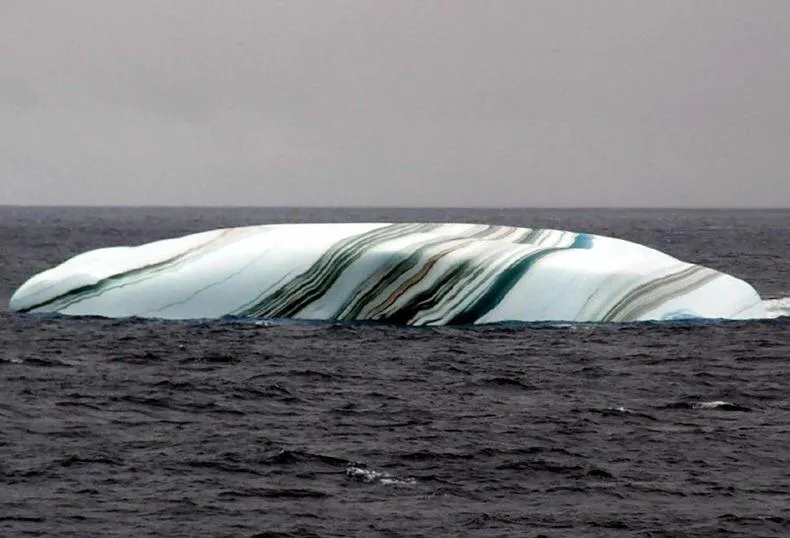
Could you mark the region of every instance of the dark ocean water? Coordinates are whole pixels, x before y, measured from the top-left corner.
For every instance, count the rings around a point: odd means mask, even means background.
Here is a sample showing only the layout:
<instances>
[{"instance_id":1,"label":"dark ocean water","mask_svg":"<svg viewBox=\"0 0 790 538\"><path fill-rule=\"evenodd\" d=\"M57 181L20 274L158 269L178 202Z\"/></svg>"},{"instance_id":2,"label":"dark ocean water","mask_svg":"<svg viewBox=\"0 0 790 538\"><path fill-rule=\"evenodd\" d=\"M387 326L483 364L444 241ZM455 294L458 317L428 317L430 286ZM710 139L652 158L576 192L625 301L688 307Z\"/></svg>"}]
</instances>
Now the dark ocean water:
<instances>
[{"instance_id":1,"label":"dark ocean water","mask_svg":"<svg viewBox=\"0 0 790 538\"><path fill-rule=\"evenodd\" d=\"M751 322L412 329L385 326L171 322L25 316L7 313L7 301L14 289L31 275L89 248L143 242L222 226L299 221L446 221L479 222L588 231L634 240L749 280L766 299L790 297L790 211L499 210L77 209L0 209L0 536L237 536L241 537L436 536L790 536L790 323L787 318Z\"/></svg>"}]
</instances>

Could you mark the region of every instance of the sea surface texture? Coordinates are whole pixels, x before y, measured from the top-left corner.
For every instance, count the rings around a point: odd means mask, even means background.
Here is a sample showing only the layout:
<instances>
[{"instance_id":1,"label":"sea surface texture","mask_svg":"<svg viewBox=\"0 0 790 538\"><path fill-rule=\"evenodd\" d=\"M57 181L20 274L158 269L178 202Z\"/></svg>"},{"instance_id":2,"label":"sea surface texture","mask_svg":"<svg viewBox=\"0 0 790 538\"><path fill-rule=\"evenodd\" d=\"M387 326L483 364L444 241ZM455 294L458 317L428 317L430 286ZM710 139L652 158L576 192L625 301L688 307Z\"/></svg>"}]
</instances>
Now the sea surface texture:
<instances>
[{"instance_id":1,"label":"sea surface texture","mask_svg":"<svg viewBox=\"0 0 790 538\"><path fill-rule=\"evenodd\" d=\"M647 537L790 536L790 317L790 211L500 210L33 208L0 208L0 536L322 537L479 536L493 537L642 536ZM562 229L613 236L643 244L746 280L762 295L775 320L609 324L510 324L468 328L411 328L382 325L247 321L187 322L14 314L6 307L13 291L32 275L89 249L142 243L220 227L287 222L465 222Z\"/></svg>"}]
</instances>

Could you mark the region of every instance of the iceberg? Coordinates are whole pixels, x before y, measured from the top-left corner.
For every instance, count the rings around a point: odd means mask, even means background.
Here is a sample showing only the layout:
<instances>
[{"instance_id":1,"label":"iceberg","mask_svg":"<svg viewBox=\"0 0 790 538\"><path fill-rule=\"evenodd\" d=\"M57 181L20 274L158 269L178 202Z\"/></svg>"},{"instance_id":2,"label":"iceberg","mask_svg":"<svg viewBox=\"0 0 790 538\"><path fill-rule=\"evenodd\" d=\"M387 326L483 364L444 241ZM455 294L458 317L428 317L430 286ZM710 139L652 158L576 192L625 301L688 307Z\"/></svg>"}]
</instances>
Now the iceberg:
<instances>
[{"instance_id":1,"label":"iceberg","mask_svg":"<svg viewBox=\"0 0 790 538\"><path fill-rule=\"evenodd\" d=\"M11 297L10 308L17 312L172 319L214 319L229 316L274 319L337 321L366 321L408 325L463 325L508 322L621 322L699 318L744 319L765 317L766 311L760 296L747 282L713 269L682 261L652 248L616 238L567 231L478 224L434 223L334 223L330 224L280 224L218 229L136 246L103 248L80 254L27 280Z\"/></svg>"}]
</instances>

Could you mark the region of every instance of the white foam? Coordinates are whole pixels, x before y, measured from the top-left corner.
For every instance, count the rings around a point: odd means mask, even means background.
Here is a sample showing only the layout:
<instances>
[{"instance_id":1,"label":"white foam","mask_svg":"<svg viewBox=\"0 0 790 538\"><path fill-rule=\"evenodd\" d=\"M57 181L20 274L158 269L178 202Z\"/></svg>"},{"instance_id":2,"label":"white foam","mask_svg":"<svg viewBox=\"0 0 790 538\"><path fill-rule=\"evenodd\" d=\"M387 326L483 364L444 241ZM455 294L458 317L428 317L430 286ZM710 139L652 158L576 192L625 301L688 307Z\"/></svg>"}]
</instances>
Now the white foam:
<instances>
[{"instance_id":1,"label":"white foam","mask_svg":"<svg viewBox=\"0 0 790 538\"><path fill-rule=\"evenodd\" d=\"M385 472L354 466L349 466L346 470L346 475L350 480L365 483L377 483L385 485L414 485L417 481L412 477L402 478L397 478Z\"/></svg>"},{"instance_id":2,"label":"white foam","mask_svg":"<svg viewBox=\"0 0 790 538\"><path fill-rule=\"evenodd\" d=\"M692 407L699 409L713 409L723 407L727 407L734 406L734 404L730 402L722 401L712 401L708 402L703 402L695 403Z\"/></svg>"},{"instance_id":3,"label":"white foam","mask_svg":"<svg viewBox=\"0 0 790 538\"><path fill-rule=\"evenodd\" d=\"M739 411L746 412L750 411L750 409L741 405L730 402L722 401L711 401L709 402L699 402L693 405L694 409L708 410L713 409L718 409L728 411Z\"/></svg>"},{"instance_id":4,"label":"white foam","mask_svg":"<svg viewBox=\"0 0 790 538\"><path fill-rule=\"evenodd\" d=\"M766 318L777 318L783 316L790 316L790 296L784 297L764 300L763 304L767 314Z\"/></svg>"}]
</instances>

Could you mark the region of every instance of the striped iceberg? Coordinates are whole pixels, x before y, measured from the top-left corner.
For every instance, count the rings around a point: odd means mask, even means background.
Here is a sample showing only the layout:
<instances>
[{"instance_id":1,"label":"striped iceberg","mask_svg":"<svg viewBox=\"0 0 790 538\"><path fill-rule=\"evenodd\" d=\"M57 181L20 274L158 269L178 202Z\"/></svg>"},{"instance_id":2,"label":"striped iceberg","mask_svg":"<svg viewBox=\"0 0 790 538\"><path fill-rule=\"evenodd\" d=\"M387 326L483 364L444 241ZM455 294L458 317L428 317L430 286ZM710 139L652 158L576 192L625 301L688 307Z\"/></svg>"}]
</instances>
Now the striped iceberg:
<instances>
[{"instance_id":1,"label":"striped iceberg","mask_svg":"<svg viewBox=\"0 0 790 538\"><path fill-rule=\"evenodd\" d=\"M732 276L701 266L683 262L656 250L620 239L564 231L475 224L419 223L346 223L338 224L283 224L220 229L132 247L115 247L89 251L28 279L11 298L10 309L21 312L176 319L220 318L225 316L332 321L373 321L411 325L474 324L519 321L619 322L687 318L757 319L766 315L762 300L749 284Z\"/></svg>"}]
</instances>

